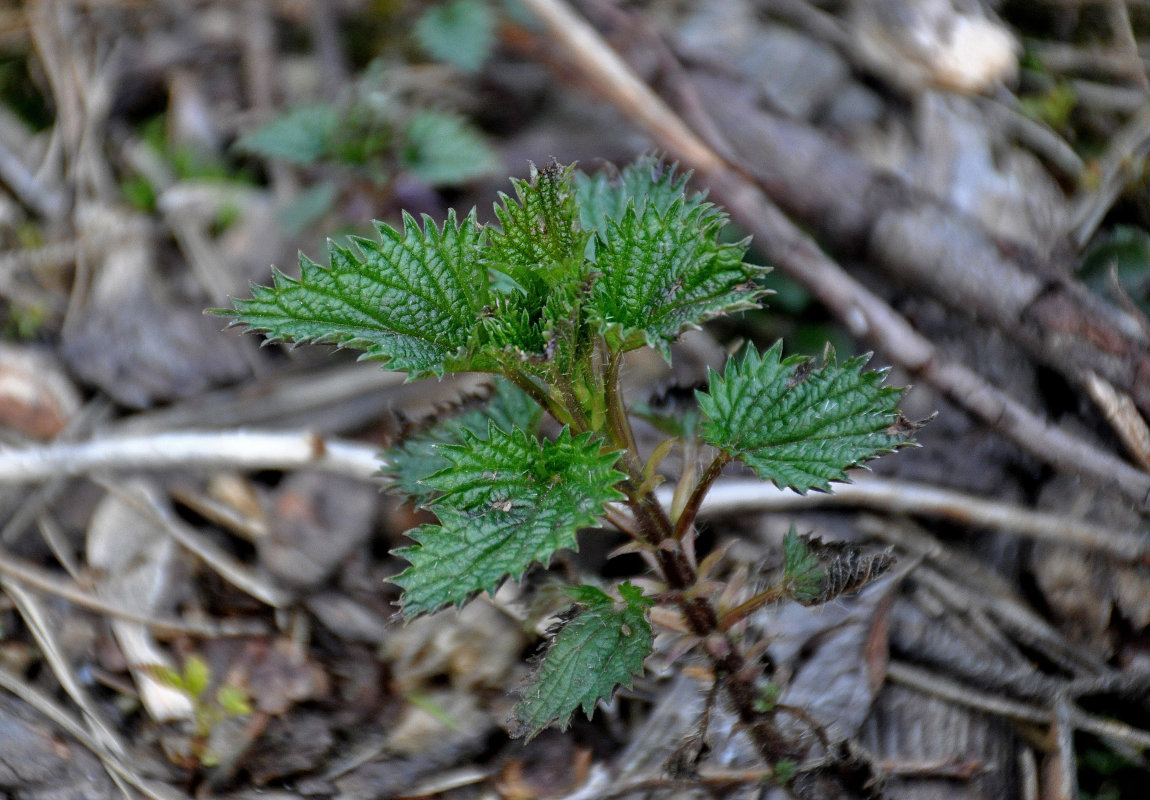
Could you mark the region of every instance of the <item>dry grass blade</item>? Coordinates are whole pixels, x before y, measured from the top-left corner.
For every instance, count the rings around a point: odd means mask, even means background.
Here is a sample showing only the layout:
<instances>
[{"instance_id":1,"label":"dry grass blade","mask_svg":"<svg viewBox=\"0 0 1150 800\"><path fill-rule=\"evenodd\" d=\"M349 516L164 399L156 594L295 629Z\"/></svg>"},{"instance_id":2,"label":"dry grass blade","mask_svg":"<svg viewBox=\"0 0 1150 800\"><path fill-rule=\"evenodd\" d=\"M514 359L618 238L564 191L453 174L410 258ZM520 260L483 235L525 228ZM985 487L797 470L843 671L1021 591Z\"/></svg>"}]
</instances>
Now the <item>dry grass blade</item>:
<instances>
[{"instance_id":1,"label":"dry grass blade","mask_svg":"<svg viewBox=\"0 0 1150 800\"><path fill-rule=\"evenodd\" d=\"M194 622L152 616L101 599L89 593L64 576L52 572L22 559L7 551L0 550L0 573L7 581L58 597L92 612L145 625L158 635L169 636L186 635L207 638L259 635L267 633L267 626L257 621L244 622L230 621L226 623Z\"/></svg>"},{"instance_id":2,"label":"dry grass blade","mask_svg":"<svg viewBox=\"0 0 1150 800\"><path fill-rule=\"evenodd\" d=\"M249 568L190 526L182 522L150 492L146 494L102 480L96 481L145 517L157 524L180 545L194 554L212 568L225 580L260 601L275 608L287 607L294 599L294 594L275 585L272 581Z\"/></svg>"},{"instance_id":3,"label":"dry grass blade","mask_svg":"<svg viewBox=\"0 0 1150 800\"><path fill-rule=\"evenodd\" d=\"M37 597L11 580L0 580L0 585L14 602L17 610L33 635L45 659L62 687L84 714L88 728L103 750L121 756L126 752L125 746L108 721L95 705L79 681L71 664L62 649L56 635L60 626L48 620L48 614Z\"/></svg>"},{"instance_id":4,"label":"dry grass blade","mask_svg":"<svg viewBox=\"0 0 1150 800\"><path fill-rule=\"evenodd\" d=\"M187 796L168 786L149 780L115 756L105 751L100 742L87 731L82 723L77 720L66 710L32 686L6 669L0 667L0 687L27 703L95 754L109 771L116 774L150 800L187 800Z\"/></svg>"}]
</instances>

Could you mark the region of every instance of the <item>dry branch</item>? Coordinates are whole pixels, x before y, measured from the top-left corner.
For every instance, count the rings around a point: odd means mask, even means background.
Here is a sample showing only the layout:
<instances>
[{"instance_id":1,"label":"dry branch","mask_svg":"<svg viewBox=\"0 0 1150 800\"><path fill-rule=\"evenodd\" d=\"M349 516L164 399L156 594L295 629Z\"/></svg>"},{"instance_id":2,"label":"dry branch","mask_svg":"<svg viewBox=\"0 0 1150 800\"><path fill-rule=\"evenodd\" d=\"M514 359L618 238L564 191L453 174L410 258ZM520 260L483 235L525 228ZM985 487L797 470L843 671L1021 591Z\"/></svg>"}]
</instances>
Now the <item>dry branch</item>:
<instances>
[{"instance_id":1,"label":"dry branch","mask_svg":"<svg viewBox=\"0 0 1150 800\"><path fill-rule=\"evenodd\" d=\"M972 527L986 527L1030 538L1055 542L1102 552L1124 560L1150 563L1150 537L1131 531L1107 527L1094 522L1069 518L1063 513L1042 512L961 492L920 483L865 477L855 483L836 486L833 494L800 494L757 481L734 479L719 481L709 492L700 510L700 514L734 514L750 512L774 512L828 506L863 507L886 513L911 514L945 519ZM665 504L669 501L669 490L659 493Z\"/></svg>"},{"instance_id":2,"label":"dry branch","mask_svg":"<svg viewBox=\"0 0 1150 800\"><path fill-rule=\"evenodd\" d=\"M1150 477L1108 453L1059 430L965 366L946 359L896 311L850 276L773 204L760 185L723 161L709 146L699 139L596 33L561 0L523 0L546 23L548 34L565 47L585 80L637 124L642 125L661 147L698 173L716 197L759 242L776 265L807 288L844 321L853 334L879 344L886 354L914 375L928 382L1027 452L1065 473L1083 475L1100 487L1113 487L1143 510L1150 509ZM824 147L818 153L823 165L836 158L855 179L845 181L837 170L833 190L823 197L805 195L810 209L819 209L818 221L836 220L824 233L836 240L865 237L868 227L889 204L878 202L889 184L848 154ZM781 150L779 169L796 162L809 164L798 178L809 182L812 159L809 153ZM1036 298L1025 293L1037 288L1032 278L1017 270L1021 294L1013 299L1019 310L1027 309ZM1132 367L1112 382L1127 388L1138 371ZM1116 339L1125 343L1140 327L1131 320ZM983 250L990 254L995 248L980 230L960 221L984 242ZM1135 350L1150 374L1150 360L1142 343ZM894 216L885 223L892 230L905 220ZM943 254L954 254L942 242ZM1068 299L1073 306L1080 298Z\"/></svg>"},{"instance_id":3,"label":"dry branch","mask_svg":"<svg viewBox=\"0 0 1150 800\"><path fill-rule=\"evenodd\" d=\"M118 438L94 439L81 443L60 443L26 448L0 448L0 485L32 483L59 477L84 475L101 470L155 470L188 467L290 470L312 468L369 481L380 468L377 448L304 432L278 433L241 432L211 433L186 432Z\"/></svg>"}]
</instances>

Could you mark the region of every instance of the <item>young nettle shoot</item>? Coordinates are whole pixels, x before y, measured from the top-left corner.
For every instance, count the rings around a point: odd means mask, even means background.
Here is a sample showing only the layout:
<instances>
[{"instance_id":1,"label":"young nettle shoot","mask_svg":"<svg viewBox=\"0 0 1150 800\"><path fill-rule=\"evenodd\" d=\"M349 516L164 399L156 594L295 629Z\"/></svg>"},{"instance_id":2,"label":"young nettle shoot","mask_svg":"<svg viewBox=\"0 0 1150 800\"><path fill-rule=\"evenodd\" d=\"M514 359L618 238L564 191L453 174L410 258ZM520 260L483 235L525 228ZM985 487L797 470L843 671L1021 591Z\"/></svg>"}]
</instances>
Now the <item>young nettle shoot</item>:
<instances>
[{"instance_id":1,"label":"young nettle shoot","mask_svg":"<svg viewBox=\"0 0 1150 800\"><path fill-rule=\"evenodd\" d=\"M762 604L789 597L805 604L820 603L883 572L891 560L788 535L783 574L777 584L731 608L723 606L714 580L703 580L690 543L701 501L728 462L739 460L765 480L806 493L847 479L845 470L909 443L913 427L895 409L903 390L884 386L884 372L865 370L866 357L837 362L831 353L821 363L782 354L781 344L736 356L697 393L700 439L683 452L711 454L669 512L655 497L657 463L675 442L640 452L619 383L624 354L648 346L670 360L670 344L684 331L718 316L758 307L765 268L744 262L748 242L723 239L726 215L671 167L647 156L614 176L590 176L555 163L513 182L515 197L500 195L493 226L449 213L444 223L404 216L402 230L377 222L378 240L353 237L349 245L329 244L330 268L302 257L299 279L276 271L272 287L257 286L227 314L272 340L329 343L357 350L414 380L463 371L499 375L485 405L441 422L398 445L389 455L387 468L397 486L439 519L407 533L414 544L397 551L410 565L392 580L402 588L402 614L409 619L459 605L575 545L577 530L606 524L623 529L659 568L652 580L662 591L649 596L633 585L570 587L573 605L560 619L513 714L512 731L528 738L554 722L565 728L578 707L586 713L639 673L653 645L649 609L658 603L675 609L712 667L718 685L768 763L794 762L806 748L781 734L774 721L782 706L763 703L761 666L745 657L732 627ZM552 418L551 436L540 433L544 416Z\"/></svg>"}]
</instances>

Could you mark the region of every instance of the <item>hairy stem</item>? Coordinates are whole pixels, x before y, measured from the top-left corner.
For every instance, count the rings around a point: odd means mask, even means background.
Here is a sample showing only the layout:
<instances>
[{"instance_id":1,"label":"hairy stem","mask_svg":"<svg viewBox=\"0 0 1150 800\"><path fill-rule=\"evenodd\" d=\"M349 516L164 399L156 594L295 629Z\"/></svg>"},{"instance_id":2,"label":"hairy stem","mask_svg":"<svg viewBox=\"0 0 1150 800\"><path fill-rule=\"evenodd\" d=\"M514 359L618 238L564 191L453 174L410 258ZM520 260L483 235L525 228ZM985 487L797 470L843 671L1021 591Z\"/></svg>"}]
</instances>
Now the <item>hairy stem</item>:
<instances>
[{"instance_id":1,"label":"hairy stem","mask_svg":"<svg viewBox=\"0 0 1150 800\"><path fill-rule=\"evenodd\" d=\"M697 594L698 572L681 546L681 538L693 522L705 494L730 459L729 455L721 454L713 460L693 491L676 525L672 522L652 489L645 488L643 466L619 388L621 354L613 353L609 358L604 379L607 403L607 434L612 444L625 452L622 459L628 478L623 487L636 520L640 540L655 548L655 560L673 599L691 632L702 640L716 677L762 756L771 764L785 758L800 758L799 748L776 728L770 717L757 709L756 669L751 668L734 640L722 625L720 618L710 600Z\"/></svg>"},{"instance_id":2,"label":"hairy stem","mask_svg":"<svg viewBox=\"0 0 1150 800\"><path fill-rule=\"evenodd\" d=\"M606 406L610 436L613 442L623 450L628 474L637 487L643 485L643 469L637 446L620 390L619 379L622 356L621 352L612 352L608 360L605 378Z\"/></svg>"},{"instance_id":3,"label":"hairy stem","mask_svg":"<svg viewBox=\"0 0 1150 800\"><path fill-rule=\"evenodd\" d=\"M789 587L779 584L759 593L734 608L727 611L719 618L719 630L726 631L753 612L766 605L782 599L787 593Z\"/></svg>"},{"instance_id":4,"label":"hairy stem","mask_svg":"<svg viewBox=\"0 0 1150 800\"><path fill-rule=\"evenodd\" d=\"M732 457L727 452L721 452L714 458L698 481L675 523L673 537L680 542L693 524L705 496L726 465L730 462Z\"/></svg>"},{"instance_id":5,"label":"hairy stem","mask_svg":"<svg viewBox=\"0 0 1150 800\"><path fill-rule=\"evenodd\" d=\"M674 589L683 589L695 582L696 576L693 568L677 546L674 553L664 545L671 537L673 527L669 518L651 490L644 489L644 471L642 462L619 387L619 376L622 354L615 352L610 355L604 377L604 387L606 398L607 432L608 439L623 452L621 461L628 478L623 487L636 518L642 539L648 544L660 549L658 557L669 585Z\"/></svg>"},{"instance_id":6,"label":"hairy stem","mask_svg":"<svg viewBox=\"0 0 1150 800\"><path fill-rule=\"evenodd\" d=\"M575 390L574 385L569 375L560 373L557 382L558 389L563 398L563 402L570 416L572 427L579 432L585 432L591 429L591 425Z\"/></svg>"},{"instance_id":7,"label":"hairy stem","mask_svg":"<svg viewBox=\"0 0 1150 800\"><path fill-rule=\"evenodd\" d=\"M530 396L537 404L561 424L572 424L573 420L565 407L559 403L546 391L527 375L514 370L508 370L504 375L520 389Z\"/></svg>"}]
</instances>

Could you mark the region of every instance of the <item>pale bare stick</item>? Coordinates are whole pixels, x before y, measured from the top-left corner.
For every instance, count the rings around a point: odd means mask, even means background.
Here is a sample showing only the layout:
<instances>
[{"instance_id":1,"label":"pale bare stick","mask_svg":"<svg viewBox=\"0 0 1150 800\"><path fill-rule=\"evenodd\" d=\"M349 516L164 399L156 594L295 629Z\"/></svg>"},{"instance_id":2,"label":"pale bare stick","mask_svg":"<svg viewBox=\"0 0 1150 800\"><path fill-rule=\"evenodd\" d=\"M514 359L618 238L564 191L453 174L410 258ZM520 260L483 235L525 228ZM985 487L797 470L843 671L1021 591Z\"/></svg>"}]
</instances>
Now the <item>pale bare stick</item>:
<instances>
[{"instance_id":1,"label":"pale bare stick","mask_svg":"<svg viewBox=\"0 0 1150 800\"><path fill-rule=\"evenodd\" d=\"M98 438L79 443L57 443L16 448L0 448L0 485L33 483L64 476L82 476L97 471L120 470L152 471L186 467L278 470L315 469L371 481L381 466L376 447L304 432L273 432L235 431L231 432L185 432L110 438Z\"/></svg>"},{"instance_id":2,"label":"pale bare stick","mask_svg":"<svg viewBox=\"0 0 1150 800\"><path fill-rule=\"evenodd\" d=\"M1052 709L980 691L968 685L958 683L940 675L906 663L892 660L887 667L887 676L893 681L959 705L1022 721L1045 725L1055 723L1056 712ZM1150 733L1123 723L1084 712L1071 705L1067 712L1069 723L1074 728L1141 748L1150 747Z\"/></svg>"},{"instance_id":3,"label":"pale bare stick","mask_svg":"<svg viewBox=\"0 0 1150 800\"><path fill-rule=\"evenodd\" d=\"M712 487L699 511L701 515L798 510L824 506L864 507L890 513L914 514L950 520L972 527L986 527L1034 539L1051 541L1106 553L1126 561L1150 561L1150 536L1123 529L1111 528L1086 520L1077 520L1060 513L1044 512L922 483L860 476L855 483L836 485L833 494L817 493L799 494L761 481L735 478L721 480ZM670 487L660 487L658 494L665 506L670 500Z\"/></svg>"}]
</instances>

